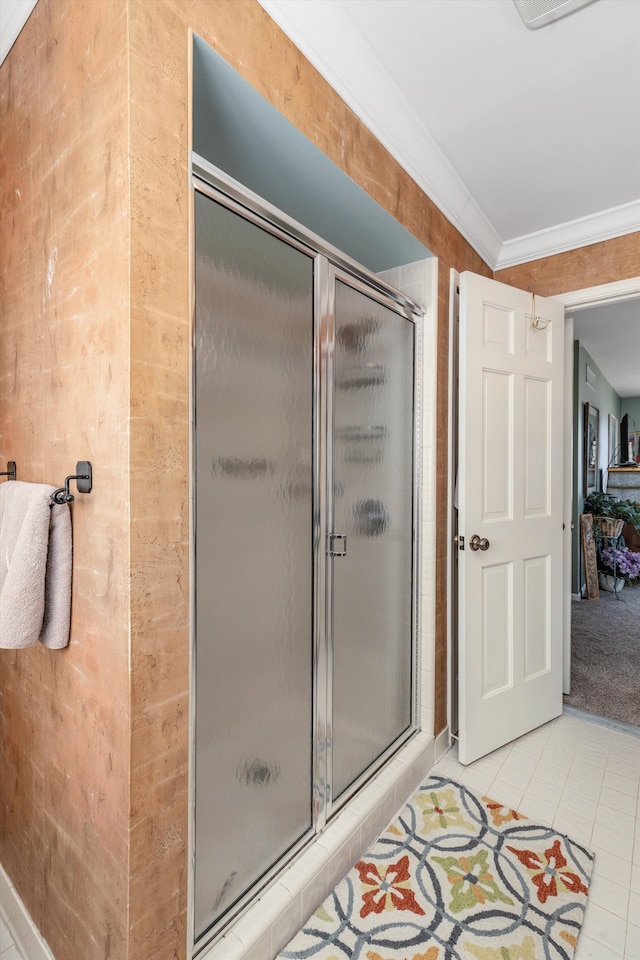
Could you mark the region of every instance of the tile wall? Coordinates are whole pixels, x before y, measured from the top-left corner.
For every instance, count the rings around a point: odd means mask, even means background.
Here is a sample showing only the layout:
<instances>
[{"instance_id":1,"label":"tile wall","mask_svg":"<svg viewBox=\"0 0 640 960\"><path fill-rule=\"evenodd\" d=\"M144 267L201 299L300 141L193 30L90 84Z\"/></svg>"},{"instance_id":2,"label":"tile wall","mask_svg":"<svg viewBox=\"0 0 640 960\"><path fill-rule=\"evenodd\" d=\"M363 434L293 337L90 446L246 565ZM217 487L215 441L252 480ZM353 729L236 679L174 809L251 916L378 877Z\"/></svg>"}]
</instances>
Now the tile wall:
<instances>
[{"instance_id":1,"label":"tile wall","mask_svg":"<svg viewBox=\"0 0 640 960\"><path fill-rule=\"evenodd\" d=\"M437 291L438 265L436 259L410 264L380 273L380 277L406 294L426 311L421 326L420 386L421 394L419 432L420 440L421 478L420 519L421 523L420 588L420 674L421 730L428 735L434 734L434 673L435 651L435 593L436 571L435 548L436 523L435 500L436 487L435 478L436 409Z\"/></svg>"}]
</instances>

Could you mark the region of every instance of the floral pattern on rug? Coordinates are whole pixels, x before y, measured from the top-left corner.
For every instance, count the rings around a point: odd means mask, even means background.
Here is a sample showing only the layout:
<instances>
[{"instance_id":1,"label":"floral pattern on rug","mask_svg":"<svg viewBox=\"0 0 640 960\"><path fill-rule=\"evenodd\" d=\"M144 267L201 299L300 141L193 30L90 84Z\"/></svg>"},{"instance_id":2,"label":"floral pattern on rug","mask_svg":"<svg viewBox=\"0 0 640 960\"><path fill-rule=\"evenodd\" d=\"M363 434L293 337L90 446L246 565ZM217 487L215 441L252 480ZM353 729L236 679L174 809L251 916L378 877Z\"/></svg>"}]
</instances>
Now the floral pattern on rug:
<instances>
[{"instance_id":1,"label":"floral pattern on rug","mask_svg":"<svg viewBox=\"0 0 640 960\"><path fill-rule=\"evenodd\" d=\"M487 797L479 797L465 787L446 778L433 775L425 781L389 827L344 878L279 956L278 960L572 960L584 914L594 857L586 848L550 828L541 825Z\"/></svg>"}]
</instances>

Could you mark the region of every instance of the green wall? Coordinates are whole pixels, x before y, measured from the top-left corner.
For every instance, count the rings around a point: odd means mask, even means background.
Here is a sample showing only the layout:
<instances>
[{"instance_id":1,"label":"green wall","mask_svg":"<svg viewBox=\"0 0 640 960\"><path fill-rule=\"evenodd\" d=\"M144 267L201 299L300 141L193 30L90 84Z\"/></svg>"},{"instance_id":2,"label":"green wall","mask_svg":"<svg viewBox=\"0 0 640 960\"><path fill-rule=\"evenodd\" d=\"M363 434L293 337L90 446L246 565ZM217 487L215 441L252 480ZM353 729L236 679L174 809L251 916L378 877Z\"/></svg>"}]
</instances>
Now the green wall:
<instances>
[{"instance_id":1,"label":"green wall","mask_svg":"<svg viewBox=\"0 0 640 960\"><path fill-rule=\"evenodd\" d=\"M628 412L634 420L638 429L640 429L640 397L634 397L632 398L623 398L621 401L621 416Z\"/></svg>"},{"instance_id":2,"label":"green wall","mask_svg":"<svg viewBox=\"0 0 640 960\"><path fill-rule=\"evenodd\" d=\"M634 449L636 454L640 453L639 445L640 443L640 397L635 397L631 398L622 398L621 403L621 418L627 412L635 422L635 430L636 432Z\"/></svg>"},{"instance_id":3,"label":"green wall","mask_svg":"<svg viewBox=\"0 0 640 960\"><path fill-rule=\"evenodd\" d=\"M622 406L636 401L622 400L611 386L594 360L578 341L574 341L574 427L573 448L574 452L573 527L572 548L573 552L572 573L572 592L580 593L582 577L581 573L579 516L583 512L584 406L588 402L599 410L598 452L598 467L602 474L602 483L605 490L608 461L608 418L610 413L619 419L626 408ZM639 425L640 419L629 411ZM589 383L587 379L587 366L589 370Z\"/></svg>"}]
</instances>

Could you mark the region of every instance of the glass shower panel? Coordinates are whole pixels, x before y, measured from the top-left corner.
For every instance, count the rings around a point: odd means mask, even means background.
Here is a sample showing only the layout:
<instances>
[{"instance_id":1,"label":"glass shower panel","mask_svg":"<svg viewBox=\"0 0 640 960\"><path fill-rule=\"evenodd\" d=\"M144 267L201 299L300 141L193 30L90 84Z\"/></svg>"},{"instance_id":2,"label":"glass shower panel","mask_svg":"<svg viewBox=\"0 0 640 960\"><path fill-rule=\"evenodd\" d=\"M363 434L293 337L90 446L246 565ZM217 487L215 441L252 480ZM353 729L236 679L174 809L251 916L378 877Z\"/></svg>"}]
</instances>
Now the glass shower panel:
<instances>
[{"instance_id":1,"label":"glass shower panel","mask_svg":"<svg viewBox=\"0 0 640 960\"><path fill-rule=\"evenodd\" d=\"M208 197L196 192L195 448L196 584L195 920L196 940L229 910L312 826L313 464L313 258Z\"/></svg>"},{"instance_id":2,"label":"glass shower panel","mask_svg":"<svg viewBox=\"0 0 640 960\"><path fill-rule=\"evenodd\" d=\"M333 797L334 801L412 724L413 574L413 416L414 324L391 308L338 280L335 293L333 527L335 535L346 535L346 555L333 557L333 714L332 727ZM338 551L344 545L337 539Z\"/></svg>"}]
</instances>

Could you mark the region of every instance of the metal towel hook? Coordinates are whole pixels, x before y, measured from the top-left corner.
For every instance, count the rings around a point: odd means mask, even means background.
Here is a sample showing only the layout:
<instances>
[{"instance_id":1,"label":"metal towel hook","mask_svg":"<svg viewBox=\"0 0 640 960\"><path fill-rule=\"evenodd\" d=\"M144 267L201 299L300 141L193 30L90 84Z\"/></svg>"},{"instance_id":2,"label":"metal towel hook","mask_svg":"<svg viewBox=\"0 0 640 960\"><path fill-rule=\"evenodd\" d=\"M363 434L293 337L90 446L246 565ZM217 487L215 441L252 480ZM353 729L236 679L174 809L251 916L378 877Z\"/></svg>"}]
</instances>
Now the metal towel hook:
<instances>
[{"instance_id":1,"label":"metal towel hook","mask_svg":"<svg viewBox=\"0 0 640 960\"><path fill-rule=\"evenodd\" d=\"M532 293L531 323L531 327L536 330L542 330L547 329L551 322L549 319L538 316L535 315L535 294Z\"/></svg>"},{"instance_id":2,"label":"metal towel hook","mask_svg":"<svg viewBox=\"0 0 640 960\"><path fill-rule=\"evenodd\" d=\"M13 461L8 461L7 466L7 471L0 472L0 476L6 476L9 480L16 481L16 463Z\"/></svg>"},{"instance_id":3,"label":"metal towel hook","mask_svg":"<svg viewBox=\"0 0 640 960\"><path fill-rule=\"evenodd\" d=\"M92 486L92 467L90 461L80 461L76 463L76 474L66 477L64 486L55 490L51 497L52 501L59 504L74 502L74 495L70 493L69 485L72 480L76 481L77 488L78 492L87 494L91 492Z\"/></svg>"}]
</instances>

